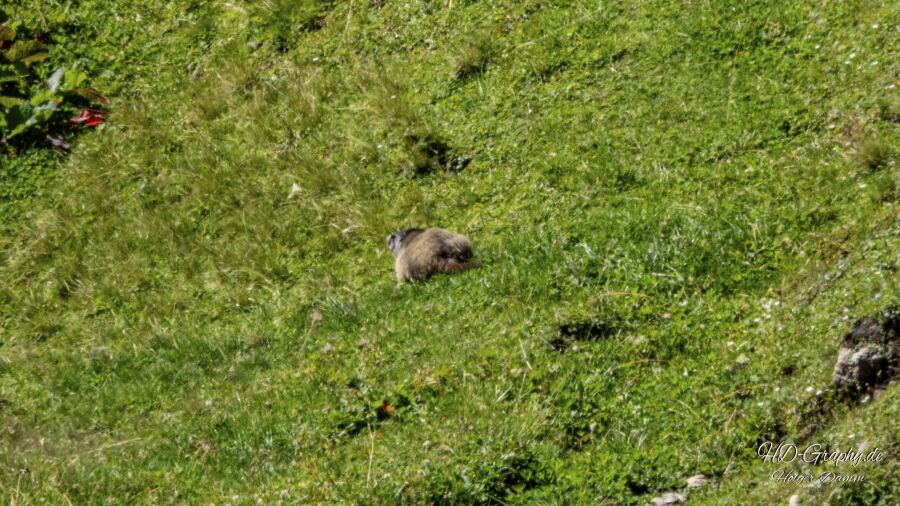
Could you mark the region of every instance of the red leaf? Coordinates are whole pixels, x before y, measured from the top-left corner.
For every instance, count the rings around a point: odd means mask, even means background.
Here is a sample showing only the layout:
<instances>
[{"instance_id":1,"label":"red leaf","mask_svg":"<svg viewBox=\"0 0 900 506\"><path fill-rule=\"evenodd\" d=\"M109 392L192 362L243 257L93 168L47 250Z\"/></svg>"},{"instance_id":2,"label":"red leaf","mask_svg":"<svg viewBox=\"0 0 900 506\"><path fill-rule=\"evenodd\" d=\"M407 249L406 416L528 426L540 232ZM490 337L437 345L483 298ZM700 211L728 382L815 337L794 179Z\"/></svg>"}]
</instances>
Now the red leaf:
<instances>
[{"instance_id":1,"label":"red leaf","mask_svg":"<svg viewBox=\"0 0 900 506\"><path fill-rule=\"evenodd\" d=\"M93 127L105 123L105 118L102 112L93 109L85 108L81 110L79 115L70 119L70 122L73 127L81 125L89 127Z\"/></svg>"}]
</instances>

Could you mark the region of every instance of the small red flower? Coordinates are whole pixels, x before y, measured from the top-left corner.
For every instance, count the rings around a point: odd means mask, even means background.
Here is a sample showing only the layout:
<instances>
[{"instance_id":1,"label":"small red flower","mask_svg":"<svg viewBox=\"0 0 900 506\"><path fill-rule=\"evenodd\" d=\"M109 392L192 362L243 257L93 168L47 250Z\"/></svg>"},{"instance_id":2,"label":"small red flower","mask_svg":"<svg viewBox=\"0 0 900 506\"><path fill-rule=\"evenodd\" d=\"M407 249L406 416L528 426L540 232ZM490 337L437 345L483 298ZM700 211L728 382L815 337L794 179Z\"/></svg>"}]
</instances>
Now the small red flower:
<instances>
[{"instance_id":1,"label":"small red flower","mask_svg":"<svg viewBox=\"0 0 900 506\"><path fill-rule=\"evenodd\" d=\"M393 411L395 411L396 407L392 405L386 400L382 400L380 405L373 411L377 419L381 421L388 419Z\"/></svg>"},{"instance_id":2,"label":"small red flower","mask_svg":"<svg viewBox=\"0 0 900 506\"><path fill-rule=\"evenodd\" d=\"M76 116L70 119L70 123L73 127L81 125L89 127L94 127L104 123L106 118L102 112L88 108L83 108L78 116Z\"/></svg>"}]
</instances>

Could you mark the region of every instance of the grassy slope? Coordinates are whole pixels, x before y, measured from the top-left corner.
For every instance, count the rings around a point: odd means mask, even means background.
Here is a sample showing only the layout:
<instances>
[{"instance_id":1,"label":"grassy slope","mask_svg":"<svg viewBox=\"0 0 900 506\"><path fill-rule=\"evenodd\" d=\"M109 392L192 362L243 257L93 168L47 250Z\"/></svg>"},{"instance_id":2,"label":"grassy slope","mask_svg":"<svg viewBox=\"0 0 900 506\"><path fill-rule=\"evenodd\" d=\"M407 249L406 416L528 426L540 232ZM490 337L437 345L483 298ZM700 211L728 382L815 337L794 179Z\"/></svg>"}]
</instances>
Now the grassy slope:
<instances>
[{"instance_id":1,"label":"grassy slope","mask_svg":"<svg viewBox=\"0 0 900 506\"><path fill-rule=\"evenodd\" d=\"M713 503L742 501L751 487L760 503L795 492L765 480L770 471L751 455L757 440L802 432L817 389L826 386L837 344L852 319L900 301L898 284L897 164L890 154L871 164L873 146L896 146L900 131L896 122L899 9L879 2L782 7L780 2L690 4L663 2L597 7L585 1L554 9L531 1L508 6L469 2L300 4L296 10L211 5L177 8L151 4L137 25L130 10L119 22L156 49L140 56L150 70L122 83L108 128L85 138L62 167L52 190L16 222L17 234L3 242L0 305L1 484L21 503L119 501L331 501L587 502L601 499L638 505L700 471L717 479L691 499ZM471 235L485 268L417 286L396 287L383 237L398 227L438 224ZM898 448L894 387L863 409L836 408L817 437L842 444L864 424L877 445ZM899 493L895 458L863 485L798 489L842 502L893 503ZM438 138L473 161L458 175L404 171L428 154L414 139ZM603 321L615 334L559 352L548 346L562 322ZM375 413L383 399L398 407L386 421ZM288 200L293 182L303 190Z\"/></svg>"},{"instance_id":2,"label":"grassy slope","mask_svg":"<svg viewBox=\"0 0 900 506\"><path fill-rule=\"evenodd\" d=\"M54 0L43 2L30 2L26 0L11 0L2 7L12 19L22 24L19 31L38 34L51 41L51 59L38 67L45 76L61 65L80 68L90 76L91 83L107 94L120 100L141 95L146 86L159 87L172 86L184 77L171 70L196 64L206 49L212 20L219 16L201 0L183 1L173 6L171 2L151 1L132 6L130 2L82 1L76 6ZM0 157L0 234L0 247L6 249L9 239L27 218L26 212L51 192L58 174L57 165L65 159L60 153L37 146L21 148L17 157ZM71 132L70 141L78 132Z\"/></svg>"}]
</instances>

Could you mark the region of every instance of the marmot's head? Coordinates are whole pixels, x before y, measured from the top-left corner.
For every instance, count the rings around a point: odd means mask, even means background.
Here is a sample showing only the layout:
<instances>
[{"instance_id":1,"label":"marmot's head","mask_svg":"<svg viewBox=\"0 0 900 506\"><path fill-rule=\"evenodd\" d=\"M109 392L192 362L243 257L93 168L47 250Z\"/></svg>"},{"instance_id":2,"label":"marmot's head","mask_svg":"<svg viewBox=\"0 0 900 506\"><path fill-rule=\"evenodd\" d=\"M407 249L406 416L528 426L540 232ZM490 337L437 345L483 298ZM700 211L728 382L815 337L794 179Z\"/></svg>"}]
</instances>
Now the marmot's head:
<instances>
[{"instance_id":1,"label":"marmot's head","mask_svg":"<svg viewBox=\"0 0 900 506\"><path fill-rule=\"evenodd\" d=\"M394 255L397 255L400 247L401 242L406 233L405 231L398 231L391 234L387 237L387 245Z\"/></svg>"},{"instance_id":2,"label":"marmot's head","mask_svg":"<svg viewBox=\"0 0 900 506\"><path fill-rule=\"evenodd\" d=\"M420 228L411 228L406 230L399 230L395 232L387 237L387 246L395 256L398 254L402 241L409 236L411 238L424 231Z\"/></svg>"}]
</instances>

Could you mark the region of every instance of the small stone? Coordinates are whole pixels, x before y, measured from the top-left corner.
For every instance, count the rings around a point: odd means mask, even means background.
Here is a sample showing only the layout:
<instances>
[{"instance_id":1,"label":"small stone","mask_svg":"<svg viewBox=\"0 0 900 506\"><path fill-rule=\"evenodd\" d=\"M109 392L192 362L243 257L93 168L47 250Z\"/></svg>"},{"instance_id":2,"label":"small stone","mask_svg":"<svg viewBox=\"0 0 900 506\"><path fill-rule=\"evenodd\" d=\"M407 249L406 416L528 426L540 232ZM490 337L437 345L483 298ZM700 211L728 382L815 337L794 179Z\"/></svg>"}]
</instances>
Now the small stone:
<instances>
[{"instance_id":1,"label":"small stone","mask_svg":"<svg viewBox=\"0 0 900 506\"><path fill-rule=\"evenodd\" d=\"M841 388L861 387L878 383L886 371L888 364L888 359L876 346L866 346L857 350L846 348L840 348L832 379L834 386Z\"/></svg>"},{"instance_id":2,"label":"small stone","mask_svg":"<svg viewBox=\"0 0 900 506\"><path fill-rule=\"evenodd\" d=\"M634 335L626 338L626 342L627 342L634 345L641 345L647 342L647 338L643 335Z\"/></svg>"},{"instance_id":3,"label":"small stone","mask_svg":"<svg viewBox=\"0 0 900 506\"><path fill-rule=\"evenodd\" d=\"M708 480L706 476L702 474L698 474L687 478L686 483L689 488L693 488L700 487L708 483Z\"/></svg>"},{"instance_id":4,"label":"small stone","mask_svg":"<svg viewBox=\"0 0 900 506\"><path fill-rule=\"evenodd\" d=\"M788 503L789 506L799 506L800 502L798 494L793 494L795 495L790 496Z\"/></svg>"},{"instance_id":5,"label":"small stone","mask_svg":"<svg viewBox=\"0 0 900 506\"><path fill-rule=\"evenodd\" d=\"M900 310L892 306L884 311L881 322L869 317L864 317L855 321L849 331L843 338L833 371L832 380L833 386L859 396L890 381L900 370Z\"/></svg>"},{"instance_id":6,"label":"small stone","mask_svg":"<svg viewBox=\"0 0 900 506\"><path fill-rule=\"evenodd\" d=\"M292 185L289 193L288 198L289 199L295 198L297 196L302 192L302 188L296 183L292 183Z\"/></svg>"},{"instance_id":7,"label":"small stone","mask_svg":"<svg viewBox=\"0 0 900 506\"><path fill-rule=\"evenodd\" d=\"M685 501L685 496L679 493L669 491L671 492L664 492L661 496L653 498L650 502L655 506L663 506L673 504L681 503Z\"/></svg>"}]
</instances>

